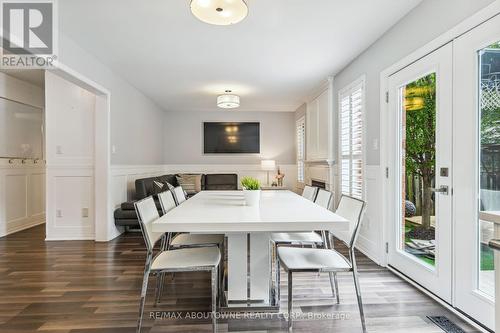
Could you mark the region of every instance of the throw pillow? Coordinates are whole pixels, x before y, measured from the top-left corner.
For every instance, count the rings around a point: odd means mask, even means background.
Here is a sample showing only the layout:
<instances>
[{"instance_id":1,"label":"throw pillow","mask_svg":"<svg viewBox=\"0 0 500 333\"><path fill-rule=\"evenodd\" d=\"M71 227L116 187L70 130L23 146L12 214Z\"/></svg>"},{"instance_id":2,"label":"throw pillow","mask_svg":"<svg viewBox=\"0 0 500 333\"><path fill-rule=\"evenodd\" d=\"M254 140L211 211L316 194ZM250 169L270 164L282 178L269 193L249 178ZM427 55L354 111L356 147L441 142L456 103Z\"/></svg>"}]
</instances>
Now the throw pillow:
<instances>
[{"instance_id":1,"label":"throw pillow","mask_svg":"<svg viewBox=\"0 0 500 333\"><path fill-rule=\"evenodd\" d=\"M188 195L196 194L197 193L201 191L201 175L200 175L181 174L176 177L179 184Z\"/></svg>"}]
</instances>

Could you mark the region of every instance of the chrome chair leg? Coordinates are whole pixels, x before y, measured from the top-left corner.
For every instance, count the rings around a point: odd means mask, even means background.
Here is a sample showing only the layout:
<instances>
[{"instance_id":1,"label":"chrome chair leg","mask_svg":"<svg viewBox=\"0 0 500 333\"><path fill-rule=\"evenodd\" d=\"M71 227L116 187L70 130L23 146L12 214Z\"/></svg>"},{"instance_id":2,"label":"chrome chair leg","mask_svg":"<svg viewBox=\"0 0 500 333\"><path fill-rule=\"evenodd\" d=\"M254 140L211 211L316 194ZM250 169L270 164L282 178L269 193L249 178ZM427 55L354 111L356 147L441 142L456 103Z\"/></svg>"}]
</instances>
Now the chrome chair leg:
<instances>
[{"instance_id":1,"label":"chrome chair leg","mask_svg":"<svg viewBox=\"0 0 500 333\"><path fill-rule=\"evenodd\" d=\"M359 309L363 332L365 333L366 332L366 328L365 319L362 301L361 292L356 269L354 264L352 274L353 272L353 276L355 287L357 298L358 305Z\"/></svg>"},{"instance_id":2,"label":"chrome chair leg","mask_svg":"<svg viewBox=\"0 0 500 333\"><path fill-rule=\"evenodd\" d=\"M292 328L292 312L293 298L292 291L293 293L292 278L292 273L290 270L288 273L288 329L291 330Z\"/></svg>"},{"instance_id":3,"label":"chrome chair leg","mask_svg":"<svg viewBox=\"0 0 500 333\"><path fill-rule=\"evenodd\" d=\"M141 292L141 296L139 308L139 317L137 325L137 330L135 332L140 333L142 324L143 314L146 296L147 292L148 282L150 271L150 266L151 258L148 254L148 256L144 272L142 287Z\"/></svg>"},{"instance_id":4,"label":"chrome chair leg","mask_svg":"<svg viewBox=\"0 0 500 333\"><path fill-rule=\"evenodd\" d=\"M336 300L337 304L340 304L340 299L338 283L337 273L335 271L333 274L334 279L335 291Z\"/></svg>"},{"instance_id":5,"label":"chrome chair leg","mask_svg":"<svg viewBox=\"0 0 500 333\"><path fill-rule=\"evenodd\" d=\"M158 277L158 285L157 285L155 306L157 306L161 301L162 293L163 295L164 281L165 273L163 272L162 271Z\"/></svg>"},{"instance_id":6,"label":"chrome chair leg","mask_svg":"<svg viewBox=\"0 0 500 333\"><path fill-rule=\"evenodd\" d=\"M335 297L337 296L337 291L335 287L334 280L334 273L332 272L328 272L329 276L330 284L332 292L332 296Z\"/></svg>"},{"instance_id":7,"label":"chrome chair leg","mask_svg":"<svg viewBox=\"0 0 500 333\"><path fill-rule=\"evenodd\" d=\"M211 272L212 288L212 323L213 333L217 332L217 312L216 314L217 308L217 303L218 285L219 281L218 280L219 276L218 275L218 267L214 267Z\"/></svg>"},{"instance_id":8,"label":"chrome chair leg","mask_svg":"<svg viewBox=\"0 0 500 333\"><path fill-rule=\"evenodd\" d=\"M280 264L279 257L280 256L276 255L276 265L275 270L276 268L275 275L275 281L276 287L275 285L276 293L276 301L278 308L280 305L280 294L281 296L280 289ZM276 245L276 254L278 249L278 248Z\"/></svg>"},{"instance_id":9,"label":"chrome chair leg","mask_svg":"<svg viewBox=\"0 0 500 333\"><path fill-rule=\"evenodd\" d=\"M162 273L160 272L159 271L156 275L156 283L155 294L155 298L154 307L156 307L158 305L160 297L160 292L159 294L161 283L161 277Z\"/></svg>"}]
</instances>

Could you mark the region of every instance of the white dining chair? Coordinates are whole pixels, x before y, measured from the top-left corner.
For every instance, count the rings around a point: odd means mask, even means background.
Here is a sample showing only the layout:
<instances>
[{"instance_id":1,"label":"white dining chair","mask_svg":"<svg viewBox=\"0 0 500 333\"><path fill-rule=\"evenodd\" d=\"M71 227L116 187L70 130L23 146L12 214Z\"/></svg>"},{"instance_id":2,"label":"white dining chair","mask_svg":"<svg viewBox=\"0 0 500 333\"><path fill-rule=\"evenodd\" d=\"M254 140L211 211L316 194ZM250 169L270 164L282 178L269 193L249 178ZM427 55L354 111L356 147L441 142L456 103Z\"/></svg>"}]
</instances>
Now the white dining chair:
<instances>
[{"instance_id":1,"label":"white dining chair","mask_svg":"<svg viewBox=\"0 0 500 333\"><path fill-rule=\"evenodd\" d=\"M359 285L356 261L354 251L356 242L359 232L365 205L364 201L354 198L346 196L342 196L338 207L336 213L349 221L349 240L345 242L349 252L349 258L344 257L343 255L333 249L295 248L297 247L278 247L277 253L276 278L279 287L280 269L281 265L288 274L288 328L292 329L292 318L290 315L292 311L293 293L293 273L298 272L326 272L330 273L345 272L352 272L362 326L363 332L366 332L366 328L360 286ZM277 291L279 301L280 295L279 288Z\"/></svg>"},{"instance_id":2,"label":"white dining chair","mask_svg":"<svg viewBox=\"0 0 500 333\"><path fill-rule=\"evenodd\" d=\"M314 187L312 186L306 185L303 190L302 195L303 197L308 199L309 200L314 202L315 199L318 191L318 187Z\"/></svg>"},{"instance_id":3,"label":"white dining chair","mask_svg":"<svg viewBox=\"0 0 500 333\"><path fill-rule=\"evenodd\" d=\"M218 234L199 234L179 233L172 238L168 244L169 248L193 247L208 246L221 246L224 241L224 235ZM158 198L164 215L177 206L171 191L166 191L158 194Z\"/></svg>"},{"instance_id":4,"label":"white dining chair","mask_svg":"<svg viewBox=\"0 0 500 333\"><path fill-rule=\"evenodd\" d=\"M153 257L153 250L155 245L160 239L164 238L165 234L152 231L152 224L160 218L154 201L151 196L135 203L135 207L141 229L147 249L147 253L143 279L139 309L139 315L136 333L140 333L141 328L149 278L149 274L155 274L157 278L156 293L160 286L160 278L163 273L188 272L199 271L207 271L211 273L212 296L212 329L215 333L217 328L216 315L217 296L218 280L218 268L221 258L220 252L217 247L195 248L190 248L171 250L164 250L161 248L158 254Z\"/></svg>"},{"instance_id":5,"label":"white dining chair","mask_svg":"<svg viewBox=\"0 0 500 333\"><path fill-rule=\"evenodd\" d=\"M323 208L330 209L330 207L333 195L331 192L323 189L319 189L317 193L316 197L314 201L317 204L323 207Z\"/></svg>"},{"instance_id":6,"label":"white dining chair","mask_svg":"<svg viewBox=\"0 0 500 333\"><path fill-rule=\"evenodd\" d=\"M166 249L191 248L213 246L217 246L223 255L224 253L224 235L218 234L200 234L178 233L174 235L172 234L167 238L166 245ZM164 215L177 206L172 191L166 191L158 194L158 197L163 215ZM162 274L160 280L160 284L157 296L156 303L159 303L163 293L164 279L164 274ZM220 278L223 279L225 273L223 268L220 274ZM222 292L222 282L220 285L220 292Z\"/></svg>"},{"instance_id":7,"label":"white dining chair","mask_svg":"<svg viewBox=\"0 0 500 333\"><path fill-rule=\"evenodd\" d=\"M323 245L324 239L318 233L314 232L295 232L293 233L282 232L278 233L271 233L271 240L276 246L288 244L297 244L311 246ZM303 190L302 197L314 202L316 198L318 192L318 188L306 185Z\"/></svg>"},{"instance_id":8,"label":"white dining chair","mask_svg":"<svg viewBox=\"0 0 500 333\"><path fill-rule=\"evenodd\" d=\"M179 205L185 201L187 200L185 193L182 187L181 186L177 186L172 190L176 204Z\"/></svg>"}]
</instances>

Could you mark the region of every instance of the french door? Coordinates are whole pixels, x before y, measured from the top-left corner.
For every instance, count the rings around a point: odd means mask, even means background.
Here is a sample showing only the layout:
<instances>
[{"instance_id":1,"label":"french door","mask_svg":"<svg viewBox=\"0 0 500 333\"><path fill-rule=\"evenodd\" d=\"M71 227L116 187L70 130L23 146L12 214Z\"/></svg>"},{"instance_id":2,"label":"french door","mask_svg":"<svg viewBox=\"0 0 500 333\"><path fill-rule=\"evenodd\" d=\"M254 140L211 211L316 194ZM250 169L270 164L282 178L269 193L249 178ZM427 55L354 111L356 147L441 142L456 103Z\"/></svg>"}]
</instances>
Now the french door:
<instances>
[{"instance_id":1,"label":"french door","mask_svg":"<svg viewBox=\"0 0 500 333\"><path fill-rule=\"evenodd\" d=\"M452 63L453 49L451 43L446 45L389 77L390 149L389 156L392 163L390 192L391 212L390 220L392 225L388 251L388 263L398 270L447 302L451 302L452 262L451 243L452 227L452 203L450 190L452 183L452 91L452 80L453 70Z\"/></svg>"},{"instance_id":2,"label":"french door","mask_svg":"<svg viewBox=\"0 0 500 333\"><path fill-rule=\"evenodd\" d=\"M493 330L495 323L494 305L495 301L494 268L493 251L486 245L494 236L493 223L487 220L488 211L500 211L500 16L496 16L389 77L389 140L388 161L389 171L387 203L390 232L388 251L388 264L404 274L434 294L483 325Z\"/></svg>"},{"instance_id":3,"label":"french door","mask_svg":"<svg viewBox=\"0 0 500 333\"><path fill-rule=\"evenodd\" d=\"M454 123L455 131L460 134L454 137L453 164L461 166L455 168L454 191L455 222L454 227L454 249L455 283L454 305L489 328L494 330L494 297L495 293L493 252L487 245L490 239L494 238L493 223L481 217L481 211L500 211L500 16L497 16L460 37L454 42Z\"/></svg>"}]
</instances>

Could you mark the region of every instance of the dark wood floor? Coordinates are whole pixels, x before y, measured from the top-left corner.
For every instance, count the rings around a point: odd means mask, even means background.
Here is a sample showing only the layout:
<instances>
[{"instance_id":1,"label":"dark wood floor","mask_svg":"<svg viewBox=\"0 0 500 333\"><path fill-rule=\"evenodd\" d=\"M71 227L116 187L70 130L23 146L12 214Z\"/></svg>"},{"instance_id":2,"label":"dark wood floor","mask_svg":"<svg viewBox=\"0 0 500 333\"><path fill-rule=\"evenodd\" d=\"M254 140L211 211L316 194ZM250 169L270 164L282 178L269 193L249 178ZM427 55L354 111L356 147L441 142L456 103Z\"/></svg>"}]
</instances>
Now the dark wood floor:
<instances>
[{"instance_id":1,"label":"dark wood floor","mask_svg":"<svg viewBox=\"0 0 500 333\"><path fill-rule=\"evenodd\" d=\"M97 243L89 241L44 242L45 229L42 225L0 239L0 332L114 333L135 332L139 294L145 256L144 245L140 234L129 233L107 243ZM364 299L368 330L372 332L442 332L427 320L426 315L446 315L467 331L474 331L438 304L399 278L360 255L360 281ZM301 312L305 317L295 322L294 332L361 332L351 275L340 275L341 305L333 305L327 275L305 274L294 277L294 311ZM201 273L177 274L174 281L168 280L162 306L153 308L150 301L145 310L144 332L211 332L209 319L150 319L151 311L180 311L184 311L183 318L188 313L209 310L210 296L208 275ZM287 332L285 320L279 318L259 319L238 318L220 320L219 332ZM286 310L286 282L283 275L282 299L282 308ZM154 277L150 282L149 301L153 298ZM307 320L307 315L330 316L322 319Z\"/></svg>"}]
</instances>

